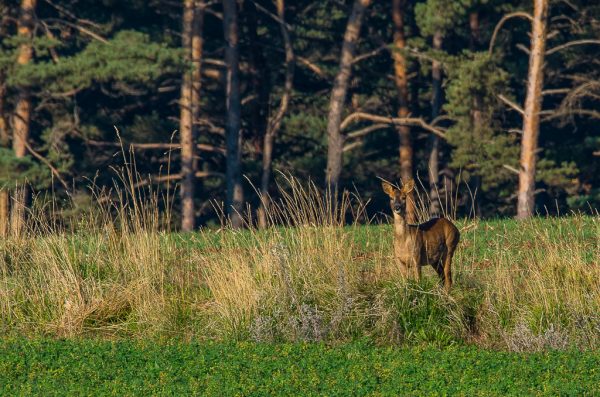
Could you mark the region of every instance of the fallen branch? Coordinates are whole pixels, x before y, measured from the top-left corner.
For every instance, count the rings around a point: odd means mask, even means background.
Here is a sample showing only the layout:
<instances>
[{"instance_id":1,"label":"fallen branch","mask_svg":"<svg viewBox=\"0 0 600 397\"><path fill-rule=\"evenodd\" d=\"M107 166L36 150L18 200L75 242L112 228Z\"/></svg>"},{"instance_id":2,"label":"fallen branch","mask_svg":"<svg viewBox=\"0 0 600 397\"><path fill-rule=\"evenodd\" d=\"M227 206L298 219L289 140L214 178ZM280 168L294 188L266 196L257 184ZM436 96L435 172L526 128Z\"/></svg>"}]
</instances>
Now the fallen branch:
<instances>
[{"instance_id":1,"label":"fallen branch","mask_svg":"<svg viewBox=\"0 0 600 397\"><path fill-rule=\"evenodd\" d=\"M148 179L140 181L134 184L132 188L136 189L144 186L177 180L181 180L182 175L178 173L176 174L172 174L159 176L149 177ZM224 174L219 172L212 172L198 171L195 173L195 177L198 178L215 177L224 178Z\"/></svg>"},{"instance_id":2,"label":"fallen branch","mask_svg":"<svg viewBox=\"0 0 600 397\"><path fill-rule=\"evenodd\" d=\"M598 111L586 109L569 109L571 110L559 111L553 111L549 116L545 117L540 121L545 122L555 119L564 117L576 115L581 116L585 116L600 120L600 112Z\"/></svg>"},{"instance_id":3,"label":"fallen branch","mask_svg":"<svg viewBox=\"0 0 600 397\"><path fill-rule=\"evenodd\" d=\"M519 170L507 164L503 164L502 167L518 175L519 174Z\"/></svg>"},{"instance_id":4,"label":"fallen branch","mask_svg":"<svg viewBox=\"0 0 600 397\"><path fill-rule=\"evenodd\" d=\"M49 18L45 20L48 21L54 22L65 25L78 30L82 33L89 36L94 39L106 44L108 43L108 40L100 35L92 31L77 24L66 21L61 19L53 18Z\"/></svg>"},{"instance_id":5,"label":"fallen branch","mask_svg":"<svg viewBox=\"0 0 600 397\"><path fill-rule=\"evenodd\" d=\"M524 116L524 112L525 113L523 109L515 103L510 100L503 95L501 94L497 95L497 96L500 100L506 104L511 108L519 113L523 116Z\"/></svg>"},{"instance_id":6,"label":"fallen branch","mask_svg":"<svg viewBox=\"0 0 600 397\"><path fill-rule=\"evenodd\" d=\"M90 140L84 141L89 145L93 146L102 147L126 147L134 149L145 150L155 150L162 149L167 150L180 149L182 145L175 143L136 143L122 144L117 142L113 142ZM198 150L219 153L225 155L226 152L224 148L218 147L212 145L204 144L197 144L196 146Z\"/></svg>"},{"instance_id":7,"label":"fallen branch","mask_svg":"<svg viewBox=\"0 0 600 397\"><path fill-rule=\"evenodd\" d=\"M344 146L342 150L343 153L345 153L352 150L357 147L361 146L365 143L361 140L359 140Z\"/></svg>"},{"instance_id":8,"label":"fallen branch","mask_svg":"<svg viewBox=\"0 0 600 397\"><path fill-rule=\"evenodd\" d=\"M355 64L374 56L378 54L383 51L388 49L387 46L382 46L380 47L367 53L357 56L352 60L352 64Z\"/></svg>"},{"instance_id":9,"label":"fallen branch","mask_svg":"<svg viewBox=\"0 0 600 397\"><path fill-rule=\"evenodd\" d=\"M373 125L354 131L347 134L346 137L351 139L356 138L362 137L372 132L381 129L390 127L389 126L389 124L373 124Z\"/></svg>"},{"instance_id":10,"label":"fallen branch","mask_svg":"<svg viewBox=\"0 0 600 397\"><path fill-rule=\"evenodd\" d=\"M58 170L44 157L33 149L25 139L23 141L28 151L36 158L45 164L51 171L59 181L65 189L68 194L69 192L69 187L65 180L61 176Z\"/></svg>"},{"instance_id":11,"label":"fallen branch","mask_svg":"<svg viewBox=\"0 0 600 397\"><path fill-rule=\"evenodd\" d=\"M510 19L518 17L528 19L530 22L533 21L533 17L529 13L521 11L510 13L502 17L500 21L497 23L490 41L488 52L491 56L496 38L498 34L504 23Z\"/></svg>"},{"instance_id":12,"label":"fallen branch","mask_svg":"<svg viewBox=\"0 0 600 397\"><path fill-rule=\"evenodd\" d=\"M542 95L560 95L569 93L573 89L569 88L557 88L555 89L550 89L544 90L542 91Z\"/></svg>"},{"instance_id":13,"label":"fallen branch","mask_svg":"<svg viewBox=\"0 0 600 397\"><path fill-rule=\"evenodd\" d=\"M314 73L318 76L322 78L327 78L327 76L325 72L317 65L308 59L300 56L296 56L296 60L301 64L305 66Z\"/></svg>"},{"instance_id":14,"label":"fallen branch","mask_svg":"<svg viewBox=\"0 0 600 397\"><path fill-rule=\"evenodd\" d=\"M588 45L592 44L596 45L600 45L600 40L584 39L580 40L578 40L569 42L555 47L546 51L547 56L567 48L575 46L584 45Z\"/></svg>"},{"instance_id":15,"label":"fallen branch","mask_svg":"<svg viewBox=\"0 0 600 397\"><path fill-rule=\"evenodd\" d=\"M340 130L344 130L352 123L363 120L367 120L383 124L402 125L417 126L443 139L447 139L443 130L429 124L420 118L404 117L406 118L398 118L375 115L362 112L355 112L346 117L340 125Z\"/></svg>"}]
</instances>

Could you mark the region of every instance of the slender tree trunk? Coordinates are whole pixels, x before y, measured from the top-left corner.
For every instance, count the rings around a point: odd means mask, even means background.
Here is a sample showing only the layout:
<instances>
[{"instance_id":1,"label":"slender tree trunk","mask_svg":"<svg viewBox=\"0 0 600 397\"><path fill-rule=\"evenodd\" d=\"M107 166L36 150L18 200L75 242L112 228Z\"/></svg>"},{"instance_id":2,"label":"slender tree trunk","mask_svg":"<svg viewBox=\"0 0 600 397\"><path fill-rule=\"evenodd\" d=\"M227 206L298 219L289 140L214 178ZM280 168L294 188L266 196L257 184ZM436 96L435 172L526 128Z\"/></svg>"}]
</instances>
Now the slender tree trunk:
<instances>
[{"instance_id":1,"label":"slender tree trunk","mask_svg":"<svg viewBox=\"0 0 600 397\"><path fill-rule=\"evenodd\" d=\"M240 146L241 136L240 132L241 124L241 106L239 64L239 50L238 15L236 0L223 0L223 16L224 36L226 43L225 51L226 77L226 107L227 111L226 124L226 148L227 154L226 181L227 185L226 212L229 217L233 227L242 227L243 193L241 181L241 153Z\"/></svg>"},{"instance_id":2,"label":"slender tree trunk","mask_svg":"<svg viewBox=\"0 0 600 397\"><path fill-rule=\"evenodd\" d=\"M181 227L182 231L186 232L193 231L195 224L194 197L195 173L194 167L195 141L193 124L192 85L192 71L186 70L183 75L181 87L180 106L180 129L181 151L181 172L182 176L180 193L181 195L181 214L182 222ZM184 3L182 26L182 47L184 50L184 57L186 61L191 62L192 54L192 34L194 18L194 0L185 0ZM193 69L197 66L193 64Z\"/></svg>"},{"instance_id":3,"label":"slender tree trunk","mask_svg":"<svg viewBox=\"0 0 600 397\"><path fill-rule=\"evenodd\" d=\"M328 141L327 163L326 174L326 184L333 192L337 191L343 163L343 150L344 138L340 131L341 120L351 74L352 63L354 56L356 44L359 36L363 18L366 8L370 5L370 0L355 0L351 14L348 21L344 37L340 59L339 70L335 80L331 94L327 127Z\"/></svg>"},{"instance_id":4,"label":"slender tree trunk","mask_svg":"<svg viewBox=\"0 0 600 397\"><path fill-rule=\"evenodd\" d=\"M260 197L261 203L258 212L258 224L260 228L265 228L268 224L267 220L270 203L269 188L272 170L272 159L274 136L275 135L267 133L264 138L262 152L262 169L260 191Z\"/></svg>"},{"instance_id":5,"label":"slender tree trunk","mask_svg":"<svg viewBox=\"0 0 600 397\"><path fill-rule=\"evenodd\" d=\"M481 40L480 39L480 30L479 13L476 11L474 11L469 14L470 35L469 46L471 51L476 51L480 45Z\"/></svg>"},{"instance_id":6,"label":"slender tree trunk","mask_svg":"<svg viewBox=\"0 0 600 397\"><path fill-rule=\"evenodd\" d=\"M398 93L398 118L408 117L409 113L409 99L407 75L407 63L404 54L401 52L406 46L404 27L404 15L406 3L404 0L392 0L392 14L394 26L394 49L393 54L395 77L395 83ZM413 178L413 151L410 126L402 125L397 127L400 142L399 148L400 175L403 182ZM406 210L408 223L416 223L416 219L414 195L411 191Z\"/></svg>"},{"instance_id":7,"label":"slender tree trunk","mask_svg":"<svg viewBox=\"0 0 600 397\"><path fill-rule=\"evenodd\" d=\"M440 143L438 137L432 134L430 138L430 143L431 147L428 165L429 171L430 197L430 213L433 215L439 215L440 211L439 184L439 149ZM442 103L442 69L440 61L432 61L432 83L431 116L433 122L440 114ZM442 47L442 35L439 31L434 34L433 41L433 48L440 51Z\"/></svg>"},{"instance_id":8,"label":"slender tree trunk","mask_svg":"<svg viewBox=\"0 0 600 397\"><path fill-rule=\"evenodd\" d=\"M27 140L29 139L31 114L31 98L27 89L21 89L19 93L13 117L13 149L16 157L21 158L27 154ZM28 64L33 59L33 47L31 42L33 34L36 0L22 0L20 8L20 13L18 21L18 36L24 40L20 46L18 52L17 62L20 66ZM24 218L29 192L27 188L24 186L15 191L11 217L12 228L14 234L20 234L24 225Z\"/></svg>"},{"instance_id":9,"label":"slender tree trunk","mask_svg":"<svg viewBox=\"0 0 600 397\"><path fill-rule=\"evenodd\" d=\"M9 194L6 188L1 188L0 191L0 237L4 238L8 236L9 232Z\"/></svg>"},{"instance_id":10,"label":"slender tree trunk","mask_svg":"<svg viewBox=\"0 0 600 397\"><path fill-rule=\"evenodd\" d=\"M549 5L547 0L534 0L534 7L528 77L527 92L525 101L521 147L518 196L517 213L517 219L524 219L530 217L534 214L534 200L536 165L536 154L538 146L539 126L539 115L542 103L543 73L544 59L546 43L546 25Z\"/></svg>"},{"instance_id":11,"label":"slender tree trunk","mask_svg":"<svg viewBox=\"0 0 600 397\"><path fill-rule=\"evenodd\" d=\"M201 73L203 42L202 31L205 5L203 1L185 0L184 5L182 25L182 45L186 60L191 62L191 70L187 70L182 78L180 105L181 172L182 176L181 189L181 199L182 231L188 232L193 230L195 226L195 208L194 204L196 177L196 145L197 127L195 123L199 116L199 110L201 83Z\"/></svg>"}]
</instances>

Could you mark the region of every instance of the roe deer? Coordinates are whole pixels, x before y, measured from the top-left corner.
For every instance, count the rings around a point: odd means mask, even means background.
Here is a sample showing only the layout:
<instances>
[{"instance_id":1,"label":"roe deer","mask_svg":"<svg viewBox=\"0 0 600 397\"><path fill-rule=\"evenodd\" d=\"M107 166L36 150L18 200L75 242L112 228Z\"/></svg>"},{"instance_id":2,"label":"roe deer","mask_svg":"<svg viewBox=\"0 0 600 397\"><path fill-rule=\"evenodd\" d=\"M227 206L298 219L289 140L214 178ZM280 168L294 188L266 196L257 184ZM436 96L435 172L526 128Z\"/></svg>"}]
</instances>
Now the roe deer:
<instances>
[{"instance_id":1,"label":"roe deer","mask_svg":"<svg viewBox=\"0 0 600 397\"><path fill-rule=\"evenodd\" d=\"M398 189L386 182L382 182L383 189L390 198L390 203L394 218L394 249L395 259L400 265L404 275L413 274L419 281L421 273L421 266L430 265L436 270L442 281L447 292L452 285L451 264L452 258L460 237L458 229L448 220L444 218L434 218L424 223L415 225L408 224L406 220L406 202L408 194L413 190L415 185L414 180L409 180Z\"/></svg>"}]
</instances>

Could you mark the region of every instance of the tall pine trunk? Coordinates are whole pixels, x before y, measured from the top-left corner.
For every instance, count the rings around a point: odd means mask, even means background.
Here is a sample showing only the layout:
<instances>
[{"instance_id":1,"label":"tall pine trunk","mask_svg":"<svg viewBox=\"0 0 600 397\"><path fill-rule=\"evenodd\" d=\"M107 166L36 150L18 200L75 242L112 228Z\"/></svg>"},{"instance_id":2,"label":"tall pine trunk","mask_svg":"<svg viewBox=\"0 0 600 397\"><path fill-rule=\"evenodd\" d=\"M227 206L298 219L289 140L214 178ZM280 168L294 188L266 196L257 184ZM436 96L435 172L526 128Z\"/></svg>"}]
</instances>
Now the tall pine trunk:
<instances>
[{"instance_id":1,"label":"tall pine trunk","mask_svg":"<svg viewBox=\"0 0 600 397\"><path fill-rule=\"evenodd\" d=\"M182 221L181 228L183 232L188 232L194 229L195 223L194 198L195 173L194 171L195 139L194 134L192 102L192 71L186 70L183 75L181 87L180 106L180 132L181 154L181 176L182 176L180 193L181 197L181 215ZM184 3L182 26L182 47L184 51L184 59L188 62L192 62L192 34L194 18L194 0L185 0Z\"/></svg>"},{"instance_id":2,"label":"tall pine trunk","mask_svg":"<svg viewBox=\"0 0 600 397\"><path fill-rule=\"evenodd\" d=\"M326 184L333 193L337 190L339 183L343 162L343 152L344 138L341 133L340 128L341 120L349 83L356 44L359 37L362 22L366 8L370 5L370 0L355 0L353 6L351 14L348 21L343 41L338 73L335 79L331 94L329 109L327 129L328 139L327 165L326 172Z\"/></svg>"},{"instance_id":3,"label":"tall pine trunk","mask_svg":"<svg viewBox=\"0 0 600 397\"><path fill-rule=\"evenodd\" d=\"M226 77L226 156L226 182L227 186L226 199L226 212L229 217L232 227L242 227L243 195L241 180L241 154L240 145L241 137L240 133L241 123L241 106L239 64L239 37L237 0L223 0L223 15L224 37L226 42L225 51Z\"/></svg>"},{"instance_id":4,"label":"tall pine trunk","mask_svg":"<svg viewBox=\"0 0 600 397\"><path fill-rule=\"evenodd\" d=\"M392 0L392 17L394 25L394 49L393 54L395 78L395 83L398 93L398 117L403 118L409 116L409 99L407 75L407 64L406 59L401 50L405 49L406 45L404 26L404 19L406 2L403 0ZM397 126L397 130L399 137L399 153L400 175L404 183L413 177L413 150L410 126L405 125ZM406 210L408 223L416 223L416 219L414 195L411 191Z\"/></svg>"},{"instance_id":5,"label":"tall pine trunk","mask_svg":"<svg viewBox=\"0 0 600 397\"><path fill-rule=\"evenodd\" d=\"M19 93L13 116L13 150L17 158L25 157L27 153L27 143L30 133L31 110L32 106L30 94L27 89L21 89ZM17 61L19 66L27 65L33 59L33 48L32 43L34 24L34 17L36 4L36 0L22 0L20 8L20 12L18 20L18 35L23 41L19 47ZM12 232L17 235L21 234L24 225L25 209L27 205L29 190L24 186L15 190L13 201L11 216Z\"/></svg>"},{"instance_id":6,"label":"tall pine trunk","mask_svg":"<svg viewBox=\"0 0 600 397\"><path fill-rule=\"evenodd\" d=\"M440 147L439 137L432 134L430 138L430 154L428 163L429 173L430 195L430 213L433 215L440 215L439 178L439 145ZM433 122L440 114L442 103L442 69L440 61L432 61L432 87L431 110L431 118ZM443 37L441 31L436 31L433 37L433 48L436 50L441 50Z\"/></svg>"},{"instance_id":7,"label":"tall pine trunk","mask_svg":"<svg viewBox=\"0 0 600 397\"><path fill-rule=\"evenodd\" d=\"M529 63L527 90L524 109L523 126L521 146L518 195L517 219L524 219L532 216L534 212L535 197L534 199L535 189L536 159L538 143L540 118L539 114L541 110L545 51L546 43L546 26L549 6L547 0L534 0L534 9L532 25L531 45Z\"/></svg>"}]
</instances>

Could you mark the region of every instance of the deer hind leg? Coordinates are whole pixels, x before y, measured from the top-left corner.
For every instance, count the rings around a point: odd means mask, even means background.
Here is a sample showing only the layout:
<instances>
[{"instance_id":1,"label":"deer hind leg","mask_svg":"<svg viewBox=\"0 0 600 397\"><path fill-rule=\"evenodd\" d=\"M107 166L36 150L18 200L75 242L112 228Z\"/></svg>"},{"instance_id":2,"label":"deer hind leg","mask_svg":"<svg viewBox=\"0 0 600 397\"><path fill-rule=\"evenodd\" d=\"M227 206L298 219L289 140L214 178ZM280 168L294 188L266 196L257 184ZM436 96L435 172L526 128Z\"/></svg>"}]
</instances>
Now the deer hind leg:
<instances>
[{"instance_id":1,"label":"deer hind leg","mask_svg":"<svg viewBox=\"0 0 600 397\"><path fill-rule=\"evenodd\" d=\"M440 284L444 284L445 275L444 274L444 265L445 257L445 253L440 260L436 263L431 265L434 268L438 275L440 279Z\"/></svg>"},{"instance_id":2,"label":"deer hind leg","mask_svg":"<svg viewBox=\"0 0 600 397\"><path fill-rule=\"evenodd\" d=\"M442 259L443 263L443 276L444 286L447 292L449 291L452 285L452 278L451 265L452 259L454 252L454 247L449 247Z\"/></svg>"}]
</instances>

